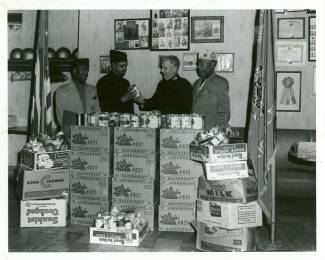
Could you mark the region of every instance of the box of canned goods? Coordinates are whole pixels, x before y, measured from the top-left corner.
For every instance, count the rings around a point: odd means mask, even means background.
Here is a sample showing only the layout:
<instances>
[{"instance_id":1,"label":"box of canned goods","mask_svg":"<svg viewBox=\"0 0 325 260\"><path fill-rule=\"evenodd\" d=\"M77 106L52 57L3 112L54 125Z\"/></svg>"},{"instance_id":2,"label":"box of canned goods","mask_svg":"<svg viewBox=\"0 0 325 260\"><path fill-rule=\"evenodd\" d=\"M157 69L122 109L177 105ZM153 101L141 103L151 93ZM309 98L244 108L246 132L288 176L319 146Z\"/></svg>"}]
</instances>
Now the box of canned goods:
<instances>
[{"instance_id":1,"label":"box of canned goods","mask_svg":"<svg viewBox=\"0 0 325 260\"><path fill-rule=\"evenodd\" d=\"M197 197L197 181L192 180L188 181L180 180L169 180L169 181L165 179L164 181L160 183L160 201L172 201L176 200L189 201L194 201Z\"/></svg>"}]
</instances>

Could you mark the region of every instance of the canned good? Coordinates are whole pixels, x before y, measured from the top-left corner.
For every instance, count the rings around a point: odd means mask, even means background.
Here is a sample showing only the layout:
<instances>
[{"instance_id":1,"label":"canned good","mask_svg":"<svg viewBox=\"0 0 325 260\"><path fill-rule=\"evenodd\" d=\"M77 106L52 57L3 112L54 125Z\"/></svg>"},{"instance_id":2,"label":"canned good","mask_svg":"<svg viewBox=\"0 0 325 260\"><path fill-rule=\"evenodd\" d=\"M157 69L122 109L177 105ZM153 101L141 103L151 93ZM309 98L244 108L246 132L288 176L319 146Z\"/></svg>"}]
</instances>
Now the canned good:
<instances>
[{"instance_id":1,"label":"canned good","mask_svg":"<svg viewBox=\"0 0 325 260\"><path fill-rule=\"evenodd\" d=\"M170 128L174 128L179 129L181 128L181 120L182 120L180 115L175 114L171 114L170 117Z\"/></svg>"},{"instance_id":2,"label":"canned good","mask_svg":"<svg viewBox=\"0 0 325 260\"><path fill-rule=\"evenodd\" d=\"M202 116L198 114L193 114L191 115L192 119L192 129L203 129L204 127L204 123L203 116Z\"/></svg>"},{"instance_id":3,"label":"canned good","mask_svg":"<svg viewBox=\"0 0 325 260\"><path fill-rule=\"evenodd\" d=\"M95 226L98 228L102 228L104 226L105 220L104 222L104 217L98 216L95 220Z\"/></svg>"},{"instance_id":4,"label":"canned good","mask_svg":"<svg viewBox=\"0 0 325 260\"><path fill-rule=\"evenodd\" d=\"M131 114L130 125L132 127L140 127L140 119L139 115L135 114Z\"/></svg>"},{"instance_id":5,"label":"canned good","mask_svg":"<svg viewBox=\"0 0 325 260\"><path fill-rule=\"evenodd\" d=\"M161 115L160 118L160 124L161 128L170 128L170 115L168 114L164 115Z\"/></svg>"},{"instance_id":6,"label":"canned good","mask_svg":"<svg viewBox=\"0 0 325 260\"><path fill-rule=\"evenodd\" d=\"M139 117L140 119L140 127L147 128L149 123L150 122L148 117L148 113L141 113Z\"/></svg>"},{"instance_id":7,"label":"canned good","mask_svg":"<svg viewBox=\"0 0 325 260\"><path fill-rule=\"evenodd\" d=\"M182 115L181 116L181 128L184 129L192 129L192 119L191 115L184 114Z\"/></svg>"},{"instance_id":8,"label":"canned good","mask_svg":"<svg viewBox=\"0 0 325 260\"><path fill-rule=\"evenodd\" d=\"M130 126L131 114L125 113L123 113L119 115L119 126L122 127L128 127Z\"/></svg>"},{"instance_id":9,"label":"canned good","mask_svg":"<svg viewBox=\"0 0 325 260\"><path fill-rule=\"evenodd\" d=\"M98 125L102 127L107 127L108 125L108 113L102 113L98 115Z\"/></svg>"},{"instance_id":10,"label":"canned good","mask_svg":"<svg viewBox=\"0 0 325 260\"><path fill-rule=\"evenodd\" d=\"M148 117L148 126L146 127L151 128L159 128L160 124L159 123L159 116L154 114L149 114Z\"/></svg>"},{"instance_id":11,"label":"canned good","mask_svg":"<svg viewBox=\"0 0 325 260\"><path fill-rule=\"evenodd\" d=\"M87 118L87 125L90 126L97 126L98 122L97 121L97 114L93 113L88 113Z\"/></svg>"},{"instance_id":12,"label":"canned good","mask_svg":"<svg viewBox=\"0 0 325 260\"><path fill-rule=\"evenodd\" d=\"M109 126L118 126L119 120L119 116L120 114L116 112L111 112L113 113L109 113Z\"/></svg>"}]
</instances>

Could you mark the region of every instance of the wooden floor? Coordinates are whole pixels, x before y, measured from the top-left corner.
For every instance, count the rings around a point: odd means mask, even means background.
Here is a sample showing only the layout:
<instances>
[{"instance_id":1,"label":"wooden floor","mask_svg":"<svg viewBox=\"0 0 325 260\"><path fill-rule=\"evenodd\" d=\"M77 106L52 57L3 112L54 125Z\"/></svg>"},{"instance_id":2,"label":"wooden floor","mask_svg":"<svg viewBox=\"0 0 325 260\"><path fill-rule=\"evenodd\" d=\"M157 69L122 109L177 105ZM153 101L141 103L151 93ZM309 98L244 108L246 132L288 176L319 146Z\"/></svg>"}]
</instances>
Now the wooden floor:
<instances>
[{"instance_id":1,"label":"wooden floor","mask_svg":"<svg viewBox=\"0 0 325 260\"><path fill-rule=\"evenodd\" d=\"M140 247L131 247L113 246L93 244L89 243L88 231L87 227L81 226L71 226L60 228L19 228L19 202L15 195L15 185L13 178L9 178L8 196L9 202L8 207L9 220L8 249L9 252L92 252L100 252L104 251L115 252L130 252L134 251L141 252L160 252L164 251L173 252L188 252L199 251L195 249L196 233L168 232L150 232L142 243ZM316 226L315 199L309 198L302 199L296 198L277 198L277 205L276 244L270 244L268 226L257 227L256 247L256 251L316 251Z\"/></svg>"}]
</instances>

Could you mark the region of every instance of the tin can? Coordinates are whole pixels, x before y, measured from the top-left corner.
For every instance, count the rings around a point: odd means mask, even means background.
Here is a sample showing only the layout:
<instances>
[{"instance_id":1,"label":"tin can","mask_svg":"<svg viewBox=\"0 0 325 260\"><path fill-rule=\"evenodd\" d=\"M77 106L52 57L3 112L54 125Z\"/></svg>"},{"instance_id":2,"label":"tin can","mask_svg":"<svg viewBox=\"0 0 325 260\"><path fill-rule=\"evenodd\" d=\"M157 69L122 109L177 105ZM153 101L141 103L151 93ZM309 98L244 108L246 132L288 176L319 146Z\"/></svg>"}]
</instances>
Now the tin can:
<instances>
[{"instance_id":1,"label":"tin can","mask_svg":"<svg viewBox=\"0 0 325 260\"><path fill-rule=\"evenodd\" d=\"M181 128L184 129L192 129L192 116L187 114L182 114L181 117Z\"/></svg>"},{"instance_id":2,"label":"tin can","mask_svg":"<svg viewBox=\"0 0 325 260\"><path fill-rule=\"evenodd\" d=\"M147 128L149 123L148 113L141 113L139 117L140 119L140 127Z\"/></svg>"},{"instance_id":3,"label":"tin can","mask_svg":"<svg viewBox=\"0 0 325 260\"><path fill-rule=\"evenodd\" d=\"M164 114L166 115L161 115L160 118L160 124L161 128L168 128L166 129L170 128L170 115L168 114Z\"/></svg>"},{"instance_id":4,"label":"tin can","mask_svg":"<svg viewBox=\"0 0 325 260\"><path fill-rule=\"evenodd\" d=\"M113 112L109 113L109 126L118 126L119 120L119 116L120 114L116 112Z\"/></svg>"},{"instance_id":5,"label":"tin can","mask_svg":"<svg viewBox=\"0 0 325 260\"><path fill-rule=\"evenodd\" d=\"M97 114L93 113L88 113L87 118L87 125L90 126L97 126L98 122L97 121Z\"/></svg>"},{"instance_id":6,"label":"tin can","mask_svg":"<svg viewBox=\"0 0 325 260\"><path fill-rule=\"evenodd\" d=\"M79 113L78 116L78 125L81 126L87 126L87 114L83 113Z\"/></svg>"},{"instance_id":7,"label":"tin can","mask_svg":"<svg viewBox=\"0 0 325 260\"><path fill-rule=\"evenodd\" d=\"M102 127L107 127L108 125L108 113L100 113L98 116L98 125Z\"/></svg>"},{"instance_id":8,"label":"tin can","mask_svg":"<svg viewBox=\"0 0 325 260\"><path fill-rule=\"evenodd\" d=\"M119 115L119 126L122 127L130 127L131 114L125 113L123 113Z\"/></svg>"},{"instance_id":9,"label":"tin can","mask_svg":"<svg viewBox=\"0 0 325 260\"><path fill-rule=\"evenodd\" d=\"M201 130L199 129L204 129L204 117L201 115L197 114L193 114L191 115L192 119L192 129L196 129Z\"/></svg>"},{"instance_id":10,"label":"tin can","mask_svg":"<svg viewBox=\"0 0 325 260\"><path fill-rule=\"evenodd\" d=\"M104 217L99 216L99 218L98 216L95 220L95 224L96 228L102 228L104 226L105 220L104 222Z\"/></svg>"},{"instance_id":11,"label":"tin can","mask_svg":"<svg viewBox=\"0 0 325 260\"><path fill-rule=\"evenodd\" d=\"M151 113L148 116L148 128L159 128L160 124L159 123L159 116Z\"/></svg>"},{"instance_id":12,"label":"tin can","mask_svg":"<svg viewBox=\"0 0 325 260\"><path fill-rule=\"evenodd\" d=\"M179 129L181 128L181 120L182 120L180 115L175 114L171 114L170 117L170 128L174 128Z\"/></svg>"},{"instance_id":13,"label":"tin can","mask_svg":"<svg viewBox=\"0 0 325 260\"><path fill-rule=\"evenodd\" d=\"M139 115L135 114L131 114L130 125L132 127L140 127L140 119Z\"/></svg>"}]
</instances>

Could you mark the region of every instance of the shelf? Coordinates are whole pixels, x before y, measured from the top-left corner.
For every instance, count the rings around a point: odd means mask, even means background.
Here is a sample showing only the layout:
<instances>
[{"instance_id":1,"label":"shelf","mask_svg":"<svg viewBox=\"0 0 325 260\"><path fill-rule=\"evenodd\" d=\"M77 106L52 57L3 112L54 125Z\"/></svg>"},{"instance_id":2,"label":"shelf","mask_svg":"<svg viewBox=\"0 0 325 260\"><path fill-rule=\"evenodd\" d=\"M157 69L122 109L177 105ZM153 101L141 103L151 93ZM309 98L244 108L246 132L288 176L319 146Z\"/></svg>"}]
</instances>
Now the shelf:
<instances>
[{"instance_id":1,"label":"shelf","mask_svg":"<svg viewBox=\"0 0 325 260\"><path fill-rule=\"evenodd\" d=\"M17 60L12 59L8 60L8 71L21 71L19 72L28 71L32 71L34 63L33 60ZM52 70L64 72L69 72L73 61L73 59L51 59L49 60L50 70Z\"/></svg>"}]
</instances>

